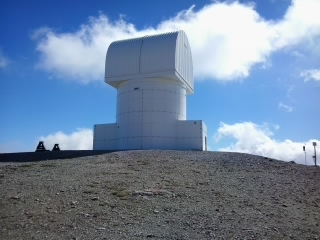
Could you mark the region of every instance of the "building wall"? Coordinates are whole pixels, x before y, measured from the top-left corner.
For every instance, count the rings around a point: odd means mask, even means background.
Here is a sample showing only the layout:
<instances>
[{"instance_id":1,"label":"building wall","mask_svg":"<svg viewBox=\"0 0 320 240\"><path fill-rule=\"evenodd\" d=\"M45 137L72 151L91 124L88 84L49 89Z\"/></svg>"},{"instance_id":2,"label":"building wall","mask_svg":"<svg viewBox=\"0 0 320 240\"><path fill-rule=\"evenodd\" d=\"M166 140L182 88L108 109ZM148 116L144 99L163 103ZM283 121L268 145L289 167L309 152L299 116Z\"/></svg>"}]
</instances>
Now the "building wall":
<instances>
[{"instance_id":1,"label":"building wall","mask_svg":"<svg viewBox=\"0 0 320 240\"><path fill-rule=\"evenodd\" d=\"M153 129L144 129L147 131L151 131L152 135L143 136L138 133L137 129L125 129L129 132L123 136L124 132L118 124L99 124L94 126L94 135L93 150L127 150L150 149L182 150L207 150L206 142L207 136L206 127L203 121L195 120L197 121L189 120L175 120L163 135L161 132L165 127L158 125L155 134L153 133ZM170 134L168 134L170 128Z\"/></svg>"},{"instance_id":2,"label":"building wall","mask_svg":"<svg viewBox=\"0 0 320 240\"><path fill-rule=\"evenodd\" d=\"M178 121L176 125L177 147L177 149L184 150L205 150L205 147L204 142L207 136L205 124L200 120L189 120L185 121Z\"/></svg>"},{"instance_id":3,"label":"building wall","mask_svg":"<svg viewBox=\"0 0 320 240\"><path fill-rule=\"evenodd\" d=\"M94 125L93 146L93 150L117 150L118 148L118 126L115 122L111 124L98 124Z\"/></svg>"},{"instance_id":4,"label":"building wall","mask_svg":"<svg viewBox=\"0 0 320 240\"><path fill-rule=\"evenodd\" d=\"M93 150L117 150L140 149L152 149L183 150L198 150L207 151L207 128L203 121L199 120L175 120L173 124L167 125L167 130L162 134L161 132L165 127L159 125L154 129L146 129L146 131L151 131L152 135L146 136L140 135L136 128L130 130L122 128L117 123L109 124L98 124L94 126L94 135ZM128 131L127 135L124 131Z\"/></svg>"},{"instance_id":5,"label":"building wall","mask_svg":"<svg viewBox=\"0 0 320 240\"><path fill-rule=\"evenodd\" d=\"M152 78L133 81L127 81L118 89L117 102L117 123L119 127L119 139L121 139L120 148L125 149L147 149L156 148L160 146L165 149L167 145L167 141L171 141L175 136L175 125L177 120L186 120L186 90L181 82L173 81L169 81L165 79Z\"/></svg>"},{"instance_id":6,"label":"building wall","mask_svg":"<svg viewBox=\"0 0 320 240\"><path fill-rule=\"evenodd\" d=\"M94 126L94 139L93 150L159 149L198 150L205 150L207 133L206 127L202 121L186 121L186 94L193 94L193 71L191 49L186 34L182 31L168 33L114 42L109 46L106 58L105 82L118 89L116 123L112 124L98 124Z\"/></svg>"}]
</instances>

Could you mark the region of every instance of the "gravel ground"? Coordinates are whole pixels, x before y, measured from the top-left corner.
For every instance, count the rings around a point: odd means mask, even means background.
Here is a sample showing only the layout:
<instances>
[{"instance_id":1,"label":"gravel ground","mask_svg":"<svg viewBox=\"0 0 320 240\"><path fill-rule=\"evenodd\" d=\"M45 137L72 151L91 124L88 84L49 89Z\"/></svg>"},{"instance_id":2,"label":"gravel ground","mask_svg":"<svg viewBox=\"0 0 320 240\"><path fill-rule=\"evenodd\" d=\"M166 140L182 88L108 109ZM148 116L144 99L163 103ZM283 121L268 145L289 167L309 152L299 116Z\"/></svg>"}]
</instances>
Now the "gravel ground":
<instances>
[{"instance_id":1,"label":"gravel ground","mask_svg":"<svg viewBox=\"0 0 320 240\"><path fill-rule=\"evenodd\" d=\"M70 159L14 163L5 162L0 165L0 239L320 239L320 168L295 164L247 154L219 152L177 151L124 151Z\"/></svg>"}]
</instances>

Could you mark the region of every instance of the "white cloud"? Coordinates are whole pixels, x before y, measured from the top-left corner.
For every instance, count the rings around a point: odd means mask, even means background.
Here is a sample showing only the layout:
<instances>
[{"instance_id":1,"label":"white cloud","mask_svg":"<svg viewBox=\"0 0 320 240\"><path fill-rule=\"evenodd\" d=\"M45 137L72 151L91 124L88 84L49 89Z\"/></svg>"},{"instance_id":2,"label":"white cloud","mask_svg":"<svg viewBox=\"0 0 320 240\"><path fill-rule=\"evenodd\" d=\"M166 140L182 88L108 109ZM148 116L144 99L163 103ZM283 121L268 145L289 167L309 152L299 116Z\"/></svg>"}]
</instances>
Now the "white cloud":
<instances>
[{"instance_id":1,"label":"white cloud","mask_svg":"<svg viewBox=\"0 0 320 240\"><path fill-rule=\"evenodd\" d=\"M47 150L51 150L53 148L54 144L58 143L61 150L92 150L93 138L93 132L91 129L79 128L76 131L68 135L60 131L46 136L42 136L38 139L45 142L44 143L44 144Z\"/></svg>"},{"instance_id":2,"label":"white cloud","mask_svg":"<svg viewBox=\"0 0 320 240\"><path fill-rule=\"evenodd\" d=\"M137 32L132 24L127 23L121 19L115 23L110 22L106 16L101 15L97 18L90 18L88 25L82 25L78 31L73 33L55 33L54 31L47 28L42 28L35 32L33 37L37 42L37 49L41 54L40 61L37 66L47 71L55 73L59 77L63 77L78 81L85 83L97 80L101 81L104 77L104 64L106 51L110 43L116 39L129 38L136 35Z\"/></svg>"},{"instance_id":3,"label":"white cloud","mask_svg":"<svg viewBox=\"0 0 320 240\"><path fill-rule=\"evenodd\" d=\"M9 63L9 61L3 54L1 50L0 51L0 69L3 68L7 67Z\"/></svg>"},{"instance_id":4,"label":"white cloud","mask_svg":"<svg viewBox=\"0 0 320 240\"><path fill-rule=\"evenodd\" d=\"M226 151L241 152L259 155L286 161L295 161L296 163L305 164L305 160L304 153L302 148L306 143L307 160L307 164L314 164L312 157L313 153L313 147L312 142L317 142L317 145L320 146L320 141L318 140L312 139L305 142L294 142L290 140L279 141L273 138L274 133L269 130L268 125L258 125L251 122L247 122L237 123L231 125L221 122L219 128L216 133L215 138L216 143L223 138L230 137L236 140L236 142L227 147L219 149L221 151Z\"/></svg>"},{"instance_id":5,"label":"white cloud","mask_svg":"<svg viewBox=\"0 0 320 240\"><path fill-rule=\"evenodd\" d=\"M288 112L292 112L293 110L294 109L290 106L286 105L281 102L279 104L279 108L282 109L283 109Z\"/></svg>"},{"instance_id":6,"label":"white cloud","mask_svg":"<svg viewBox=\"0 0 320 240\"><path fill-rule=\"evenodd\" d=\"M107 49L111 41L183 29L187 33L192 49L195 75L196 79L207 78L227 81L244 78L248 76L252 67L257 64L270 65L269 55L280 49L291 47L304 41L311 43L315 38L320 36L320 19L317 15L320 11L320 0L293 0L282 19L275 21L265 21L256 11L253 4L246 4L235 1L229 1L223 2L215 1L197 11L192 7L179 13L175 16L160 23L154 28L136 29L134 25L120 18L118 21L112 22L104 14L97 17L91 17L88 23L81 26L77 32L58 33L46 28L39 29L34 36L37 43L37 50L41 55L38 67L55 74L60 77L83 82L88 82L97 80L102 81L104 74L104 62Z\"/></svg>"},{"instance_id":7,"label":"white cloud","mask_svg":"<svg viewBox=\"0 0 320 240\"><path fill-rule=\"evenodd\" d=\"M312 69L308 70L305 70L300 73L300 77L304 78L304 81L314 80L315 81L320 81L320 69Z\"/></svg>"},{"instance_id":8,"label":"white cloud","mask_svg":"<svg viewBox=\"0 0 320 240\"><path fill-rule=\"evenodd\" d=\"M255 64L260 63L267 63L267 58L272 50L271 41L276 36L270 24L261 18L252 5L241 4L237 2L231 3L213 3L196 12L191 7L189 10L181 12L174 18L162 22L158 27L159 30L168 31L183 29L187 34L191 45L194 62L194 73L197 78L207 77L216 79L231 80L235 78L239 78L248 77L250 68Z\"/></svg>"},{"instance_id":9,"label":"white cloud","mask_svg":"<svg viewBox=\"0 0 320 240\"><path fill-rule=\"evenodd\" d=\"M281 20L276 24L274 25L275 29L279 35L276 42L276 47L280 48L285 47L291 46L302 42L306 42L312 45L314 39L320 36L320 20L319 16L320 8L320 0L292 0L292 4L288 9L282 20Z\"/></svg>"}]
</instances>

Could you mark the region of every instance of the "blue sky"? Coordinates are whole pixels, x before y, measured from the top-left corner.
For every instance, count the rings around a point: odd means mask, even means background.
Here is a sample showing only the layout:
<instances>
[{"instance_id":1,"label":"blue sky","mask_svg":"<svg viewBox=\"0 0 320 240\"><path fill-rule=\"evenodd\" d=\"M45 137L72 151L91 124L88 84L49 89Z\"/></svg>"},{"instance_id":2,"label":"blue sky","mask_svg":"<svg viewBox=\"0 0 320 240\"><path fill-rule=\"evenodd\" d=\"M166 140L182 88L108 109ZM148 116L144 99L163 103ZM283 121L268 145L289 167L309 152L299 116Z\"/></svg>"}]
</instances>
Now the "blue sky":
<instances>
[{"instance_id":1,"label":"blue sky","mask_svg":"<svg viewBox=\"0 0 320 240\"><path fill-rule=\"evenodd\" d=\"M57 141L63 149L92 149L92 129L94 124L115 122L116 110L116 90L104 83L104 57L111 41L183 29L188 36L192 51L194 67L195 94L187 97L187 118L204 120L208 128L209 146L211 150L239 151L268 156L288 161L305 162L302 146L306 143L308 163L312 165L313 141L319 143L320 135L319 121L320 113L320 0L226 1L194 1L190 0L172 1L126 1L122 0L96 1L35 1L5 0L0 2L0 101L1 105L0 132L0 152L34 151L39 140L43 140L49 150Z\"/></svg>"}]
</instances>

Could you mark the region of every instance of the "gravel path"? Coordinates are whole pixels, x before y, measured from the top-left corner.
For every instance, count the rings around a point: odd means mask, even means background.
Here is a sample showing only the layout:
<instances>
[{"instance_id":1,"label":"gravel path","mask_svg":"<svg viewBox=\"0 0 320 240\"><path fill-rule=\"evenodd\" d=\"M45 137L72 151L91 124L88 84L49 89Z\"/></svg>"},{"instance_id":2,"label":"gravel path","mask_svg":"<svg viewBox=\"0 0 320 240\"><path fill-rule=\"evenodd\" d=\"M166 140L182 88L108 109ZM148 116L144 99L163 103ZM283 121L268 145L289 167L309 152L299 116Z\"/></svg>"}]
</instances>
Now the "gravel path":
<instances>
[{"instance_id":1,"label":"gravel path","mask_svg":"<svg viewBox=\"0 0 320 240\"><path fill-rule=\"evenodd\" d=\"M130 151L109 153L70 159L42 161L22 163L1 163L0 168L0 239L320 239L320 168L289 163L247 154L219 152L175 151Z\"/></svg>"}]
</instances>

